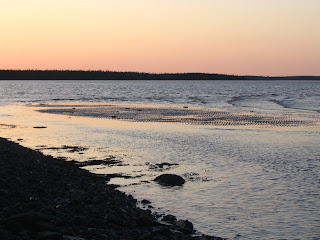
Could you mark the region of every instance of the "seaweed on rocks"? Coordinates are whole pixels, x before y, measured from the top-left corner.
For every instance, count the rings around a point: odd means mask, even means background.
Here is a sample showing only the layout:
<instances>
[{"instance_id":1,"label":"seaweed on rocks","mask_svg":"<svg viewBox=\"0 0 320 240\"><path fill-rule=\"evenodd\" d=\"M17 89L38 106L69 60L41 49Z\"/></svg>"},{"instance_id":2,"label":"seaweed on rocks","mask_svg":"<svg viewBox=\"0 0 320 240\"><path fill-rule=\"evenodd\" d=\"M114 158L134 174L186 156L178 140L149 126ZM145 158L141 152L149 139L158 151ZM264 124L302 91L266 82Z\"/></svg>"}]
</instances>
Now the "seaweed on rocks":
<instances>
[{"instance_id":1,"label":"seaweed on rocks","mask_svg":"<svg viewBox=\"0 0 320 240\"><path fill-rule=\"evenodd\" d=\"M86 170L81 168L73 161L66 161L43 155L42 153L26 148L2 138L0 140L0 239L222 239L203 235L195 235L192 225L187 221L177 221L170 224L163 224L148 210L144 210L137 207L137 201L131 196L117 190L112 186L107 184L107 178L93 174Z\"/></svg>"},{"instance_id":2,"label":"seaweed on rocks","mask_svg":"<svg viewBox=\"0 0 320 240\"><path fill-rule=\"evenodd\" d=\"M52 147L40 146L39 145L40 149L51 150L65 150L72 153L77 152L82 152L88 150L88 148L86 147L76 146L72 146L64 145L60 147Z\"/></svg>"},{"instance_id":3,"label":"seaweed on rocks","mask_svg":"<svg viewBox=\"0 0 320 240\"><path fill-rule=\"evenodd\" d=\"M124 166L124 165L121 160L116 160L114 156L107 158L103 160L91 160L80 162L79 161L78 165L83 167L88 166L97 165L101 165L118 166Z\"/></svg>"}]
</instances>

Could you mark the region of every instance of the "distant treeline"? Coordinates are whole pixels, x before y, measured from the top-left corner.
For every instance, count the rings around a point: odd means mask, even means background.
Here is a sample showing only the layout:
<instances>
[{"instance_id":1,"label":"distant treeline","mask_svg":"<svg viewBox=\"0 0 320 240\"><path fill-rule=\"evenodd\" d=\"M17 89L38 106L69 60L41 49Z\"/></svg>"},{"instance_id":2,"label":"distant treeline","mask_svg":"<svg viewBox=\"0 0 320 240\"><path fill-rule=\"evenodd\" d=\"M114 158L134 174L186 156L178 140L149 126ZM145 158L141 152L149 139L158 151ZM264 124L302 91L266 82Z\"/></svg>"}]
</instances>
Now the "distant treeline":
<instances>
[{"instance_id":1,"label":"distant treeline","mask_svg":"<svg viewBox=\"0 0 320 240\"><path fill-rule=\"evenodd\" d=\"M215 74L193 73L177 73L173 74L169 73L158 74L135 72L126 72L104 71L86 71L64 70L63 71L57 70L0 70L0 79L3 80L205 80L240 79L245 79L244 77L229 75Z\"/></svg>"},{"instance_id":2,"label":"distant treeline","mask_svg":"<svg viewBox=\"0 0 320 240\"><path fill-rule=\"evenodd\" d=\"M249 76L243 76L229 75L219 74L197 73L163 73L159 74L153 73L129 72L101 71L92 71L70 70L0 70L0 80L279 80L320 80L320 77L305 76L285 77L271 77Z\"/></svg>"}]
</instances>

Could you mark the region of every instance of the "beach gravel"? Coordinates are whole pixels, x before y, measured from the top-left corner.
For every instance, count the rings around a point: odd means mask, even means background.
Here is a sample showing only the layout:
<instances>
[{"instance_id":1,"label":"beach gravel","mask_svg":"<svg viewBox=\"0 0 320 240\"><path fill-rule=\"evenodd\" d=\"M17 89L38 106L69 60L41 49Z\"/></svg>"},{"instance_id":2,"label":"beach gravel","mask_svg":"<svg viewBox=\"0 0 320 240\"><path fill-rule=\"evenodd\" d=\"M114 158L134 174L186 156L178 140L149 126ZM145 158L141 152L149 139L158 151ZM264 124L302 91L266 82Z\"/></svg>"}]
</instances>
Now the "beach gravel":
<instances>
[{"instance_id":1,"label":"beach gravel","mask_svg":"<svg viewBox=\"0 0 320 240\"><path fill-rule=\"evenodd\" d=\"M70 162L44 155L39 152L26 148L2 138L0 140L0 239L42 239L51 240L115 239L222 239L203 235L195 235L188 221L180 221L178 225L173 221L174 217L170 217L171 223L163 223L157 220L150 210L144 210L137 207L137 201L131 196L117 190L107 184L108 178L90 173L86 170L80 168L72 161Z\"/></svg>"}]
</instances>

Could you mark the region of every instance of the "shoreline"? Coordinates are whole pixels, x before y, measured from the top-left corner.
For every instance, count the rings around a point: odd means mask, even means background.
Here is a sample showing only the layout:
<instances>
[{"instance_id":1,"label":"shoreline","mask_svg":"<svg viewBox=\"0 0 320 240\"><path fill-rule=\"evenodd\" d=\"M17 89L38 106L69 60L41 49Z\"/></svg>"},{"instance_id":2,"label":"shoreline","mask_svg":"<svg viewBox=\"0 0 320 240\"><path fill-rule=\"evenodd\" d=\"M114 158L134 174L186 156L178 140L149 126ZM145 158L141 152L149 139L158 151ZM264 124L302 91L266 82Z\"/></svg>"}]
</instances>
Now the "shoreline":
<instances>
[{"instance_id":1,"label":"shoreline","mask_svg":"<svg viewBox=\"0 0 320 240\"><path fill-rule=\"evenodd\" d=\"M314 81L320 80L320 76L266 76L244 75L221 74L215 73L191 72L183 73L159 73L137 72L128 71L122 72L114 71L92 70L22 70L24 69L16 70L0 69L0 80L261 80L316 80Z\"/></svg>"},{"instance_id":2,"label":"shoreline","mask_svg":"<svg viewBox=\"0 0 320 240\"><path fill-rule=\"evenodd\" d=\"M39 152L19 145L4 138L0 138L0 170L2 178L0 180L0 239L7 239L120 239L222 239L222 238L204 235L195 232L187 220L176 221L175 217L171 215L163 216L157 216L149 211L137 207L137 201L131 196L117 190L107 183L108 179L79 168L73 161L69 162L44 155ZM161 222L156 217L162 217Z\"/></svg>"}]
</instances>

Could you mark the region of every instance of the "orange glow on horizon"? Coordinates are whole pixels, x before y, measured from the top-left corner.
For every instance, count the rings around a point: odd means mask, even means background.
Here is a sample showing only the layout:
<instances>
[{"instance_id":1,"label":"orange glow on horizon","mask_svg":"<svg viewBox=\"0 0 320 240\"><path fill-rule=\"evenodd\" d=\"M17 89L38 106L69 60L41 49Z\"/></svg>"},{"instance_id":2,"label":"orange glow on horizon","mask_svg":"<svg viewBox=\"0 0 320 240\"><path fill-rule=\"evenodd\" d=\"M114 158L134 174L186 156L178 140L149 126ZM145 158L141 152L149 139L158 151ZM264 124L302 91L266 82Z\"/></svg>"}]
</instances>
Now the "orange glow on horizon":
<instances>
[{"instance_id":1,"label":"orange glow on horizon","mask_svg":"<svg viewBox=\"0 0 320 240\"><path fill-rule=\"evenodd\" d=\"M120 1L84 0L55 1L51 0L46 1L34 0L27 1L19 0L0 2L0 30L2 34L0 41L0 69L69 69L153 72L199 72L244 75L320 75L320 1L316 0L301 1L297 0L268 0L217 1L201 0L197 1L165 0L161 1L125 0Z\"/></svg>"}]
</instances>

